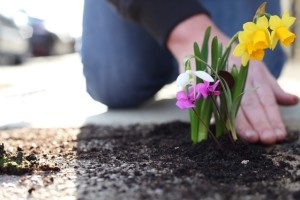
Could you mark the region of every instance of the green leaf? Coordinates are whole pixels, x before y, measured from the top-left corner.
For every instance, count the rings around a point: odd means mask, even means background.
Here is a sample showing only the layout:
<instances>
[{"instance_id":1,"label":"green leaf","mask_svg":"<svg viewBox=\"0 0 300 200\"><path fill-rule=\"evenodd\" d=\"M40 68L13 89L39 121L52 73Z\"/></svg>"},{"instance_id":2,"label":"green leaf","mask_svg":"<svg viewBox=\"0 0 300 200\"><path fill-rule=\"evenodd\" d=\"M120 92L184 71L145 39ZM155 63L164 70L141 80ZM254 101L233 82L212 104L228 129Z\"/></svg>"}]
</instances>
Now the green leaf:
<instances>
[{"instance_id":1,"label":"green leaf","mask_svg":"<svg viewBox=\"0 0 300 200\"><path fill-rule=\"evenodd\" d=\"M199 102L201 103L200 112L201 116L200 116L203 121L206 124L204 125L203 123L199 122L200 123L199 127L198 134L200 138L200 139L209 137L208 136L208 132L207 127L211 126L210 125L210 121L212 116L212 102L208 99L201 99Z\"/></svg>"},{"instance_id":2,"label":"green leaf","mask_svg":"<svg viewBox=\"0 0 300 200\"><path fill-rule=\"evenodd\" d=\"M208 56L208 45L210 36L211 28L212 27L208 27L205 32L205 33L202 45L200 50L199 46L195 41L194 46L194 55L196 59L195 60L196 70L206 71ZM204 125L202 125L198 118L198 117L193 110L190 111L191 129L191 136L193 143L197 143L203 140L206 140L208 136L208 132ZM196 105L195 111L202 114L202 108L205 103L204 101L200 100L198 101L197 101L195 105ZM201 81L203 81L198 78L196 80L197 84ZM204 116L200 116L202 118Z\"/></svg>"},{"instance_id":3,"label":"green leaf","mask_svg":"<svg viewBox=\"0 0 300 200\"><path fill-rule=\"evenodd\" d=\"M209 42L211 30L211 27L208 27L205 32L205 33L201 49L201 52L202 56L200 58L203 60L207 62L208 58L208 54Z\"/></svg>"},{"instance_id":4,"label":"green leaf","mask_svg":"<svg viewBox=\"0 0 300 200\"><path fill-rule=\"evenodd\" d=\"M202 43L201 50L196 42L194 44L194 55L202 60L202 63L200 60L196 60L196 70L205 70L206 68L206 64L208 60L208 53L209 45L208 47L210 35L211 29L211 27L208 27L205 32L204 38Z\"/></svg>"},{"instance_id":5,"label":"green leaf","mask_svg":"<svg viewBox=\"0 0 300 200\"><path fill-rule=\"evenodd\" d=\"M218 38L215 36L212 41L211 48L211 66L214 70L218 71L218 61L221 56L221 54L219 54L219 49Z\"/></svg>"},{"instance_id":6,"label":"green leaf","mask_svg":"<svg viewBox=\"0 0 300 200\"><path fill-rule=\"evenodd\" d=\"M231 46L228 46L225 51L222 57L221 58L219 69L220 70L225 70L228 60L231 50Z\"/></svg>"},{"instance_id":7,"label":"green leaf","mask_svg":"<svg viewBox=\"0 0 300 200\"><path fill-rule=\"evenodd\" d=\"M234 64L231 69L231 72L230 72L234 79L235 83L237 82L238 75L239 73L236 65Z\"/></svg>"},{"instance_id":8,"label":"green leaf","mask_svg":"<svg viewBox=\"0 0 300 200\"><path fill-rule=\"evenodd\" d=\"M220 107L219 105L220 114L218 113L216 114L219 114L218 117L215 117L216 123L215 121L216 127L216 136L219 137L224 134L228 132L226 125L226 122L228 118L227 113L228 115L228 110L225 96L223 95L225 94L222 94L218 97L220 97Z\"/></svg>"},{"instance_id":9,"label":"green leaf","mask_svg":"<svg viewBox=\"0 0 300 200\"><path fill-rule=\"evenodd\" d=\"M190 119L191 133L191 139L193 143L197 143L198 141L198 131L199 125L198 118L192 109L190 109L189 112Z\"/></svg>"},{"instance_id":10,"label":"green leaf","mask_svg":"<svg viewBox=\"0 0 300 200\"><path fill-rule=\"evenodd\" d=\"M249 65L249 61L246 66L241 66L237 77L236 82L232 91L232 99L237 102L237 105L235 109L235 117L238 111L241 99L237 97L244 92L246 82L247 78L248 71Z\"/></svg>"}]
</instances>

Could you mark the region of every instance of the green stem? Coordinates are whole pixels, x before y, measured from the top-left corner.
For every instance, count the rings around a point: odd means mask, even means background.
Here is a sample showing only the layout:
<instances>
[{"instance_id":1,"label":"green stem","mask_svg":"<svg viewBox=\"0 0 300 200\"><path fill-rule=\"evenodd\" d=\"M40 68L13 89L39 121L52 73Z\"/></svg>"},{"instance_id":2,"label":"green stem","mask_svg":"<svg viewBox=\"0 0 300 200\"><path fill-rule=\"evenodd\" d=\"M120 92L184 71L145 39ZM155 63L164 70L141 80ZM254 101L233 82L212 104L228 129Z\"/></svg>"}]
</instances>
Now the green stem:
<instances>
[{"instance_id":1,"label":"green stem","mask_svg":"<svg viewBox=\"0 0 300 200\"><path fill-rule=\"evenodd\" d=\"M223 116L222 116L218 106L214 98L210 95L209 95L218 113L218 114L223 122L225 125L226 123L224 119Z\"/></svg>"},{"instance_id":2,"label":"green stem","mask_svg":"<svg viewBox=\"0 0 300 200\"><path fill-rule=\"evenodd\" d=\"M198 114L194 108L192 109L198 118L204 126L208 131L213 139L221 150L223 150L222 146L220 144L217 139L209 128L208 126L202 119Z\"/></svg>"},{"instance_id":3,"label":"green stem","mask_svg":"<svg viewBox=\"0 0 300 200\"><path fill-rule=\"evenodd\" d=\"M230 49L232 45L235 41L237 39L238 39L239 32L235 33L235 34L230 40L226 48L226 49Z\"/></svg>"}]
</instances>

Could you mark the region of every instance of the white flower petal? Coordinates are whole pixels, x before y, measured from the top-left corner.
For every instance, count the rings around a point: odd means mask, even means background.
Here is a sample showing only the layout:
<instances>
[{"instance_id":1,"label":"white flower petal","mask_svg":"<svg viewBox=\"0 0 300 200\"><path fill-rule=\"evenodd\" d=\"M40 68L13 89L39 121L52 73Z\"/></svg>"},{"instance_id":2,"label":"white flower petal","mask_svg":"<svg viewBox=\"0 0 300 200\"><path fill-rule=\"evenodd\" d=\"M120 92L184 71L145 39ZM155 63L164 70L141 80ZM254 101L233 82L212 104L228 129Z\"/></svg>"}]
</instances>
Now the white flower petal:
<instances>
[{"instance_id":1,"label":"white flower petal","mask_svg":"<svg viewBox=\"0 0 300 200\"><path fill-rule=\"evenodd\" d=\"M177 86L184 86L188 84L189 82L189 74L187 73L181 73L177 78L176 82Z\"/></svg>"},{"instance_id":2,"label":"white flower petal","mask_svg":"<svg viewBox=\"0 0 300 200\"><path fill-rule=\"evenodd\" d=\"M195 76L196 76L202 79L203 80L210 82L213 82L214 80L211 76L211 75L203 71L197 71L193 72Z\"/></svg>"}]
</instances>

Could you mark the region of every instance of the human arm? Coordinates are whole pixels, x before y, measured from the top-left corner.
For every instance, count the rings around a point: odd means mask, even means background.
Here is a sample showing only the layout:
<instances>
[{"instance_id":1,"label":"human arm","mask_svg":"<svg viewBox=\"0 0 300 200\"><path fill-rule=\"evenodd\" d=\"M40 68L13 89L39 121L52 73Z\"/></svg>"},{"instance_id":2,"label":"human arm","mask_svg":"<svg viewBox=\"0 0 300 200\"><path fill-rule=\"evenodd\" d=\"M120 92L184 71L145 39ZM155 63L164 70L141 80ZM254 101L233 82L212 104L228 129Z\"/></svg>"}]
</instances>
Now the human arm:
<instances>
[{"instance_id":1,"label":"human arm","mask_svg":"<svg viewBox=\"0 0 300 200\"><path fill-rule=\"evenodd\" d=\"M173 28L179 23L185 19L196 14L202 13L208 15L208 12L195 0L162 0L164 1L158 0L107 0L116 10L122 17L126 19L137 23L144 27L154 38L161 46L165 47L166 41L168 36Z\"/></svg>"}]
</instances>

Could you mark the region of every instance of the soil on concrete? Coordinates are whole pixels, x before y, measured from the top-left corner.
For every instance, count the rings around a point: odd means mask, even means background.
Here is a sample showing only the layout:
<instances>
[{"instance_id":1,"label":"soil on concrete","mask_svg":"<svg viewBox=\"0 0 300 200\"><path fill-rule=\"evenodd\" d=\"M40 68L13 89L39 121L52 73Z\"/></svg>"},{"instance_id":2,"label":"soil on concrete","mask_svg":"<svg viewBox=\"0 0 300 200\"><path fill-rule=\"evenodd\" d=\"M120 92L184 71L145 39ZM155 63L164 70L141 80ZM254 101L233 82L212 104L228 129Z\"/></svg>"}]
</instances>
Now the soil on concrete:
<instances>
[{"instance_id":1,"label":"soil on concrete","mask_svg":"<svg viewBox=\"0 0 300 200\"><path fill-rule=\"evenodd\" d=\"M59 129L36 129L28 128L5 130L0 131L0 143L5 143L6 152L20 150L36 157L35 163L29 172L24 173L13 186L20 190L6 190L2 197L25 197L48 198L99 199L112 200L121 199L165 200L200 199L285 199L300 199L300 150L299 131L289 131L288 139L280 144L269 146L249 144L239 140L233 144L227 135L219 140L224 150L218 149L215 143L211 140L195 145L191 143L189 124L182 122L176 121L158 125L143 125L139 124L127 126L103 126L89 125L79 128ZM37 175L43 181L39 183L27 182ZM0 190L5 188L5 178L0 183ZM40 166L51 166L56 168L45 169L41 168Z\"/></svg>"},{"instance_id":2,"label":"soil on concrete","mask_svg":"<svg viewBox=\"0 0 300 200\"><path fill-rule=\"evenodd\" d=\"M24 152L22 148L18 146L15 152L8 152L5 148L3 142L0 146L0 174L17 175L31 174L35 171L40 171L38 170L47 171L60 171L59 167L56 166L46 162L41 162L43 163L38 162L38 159L36 154L32 147L31 148L32 151L28 152ZM43 157L48 157L44 153Z\"/></svg>"}]
</instances>

